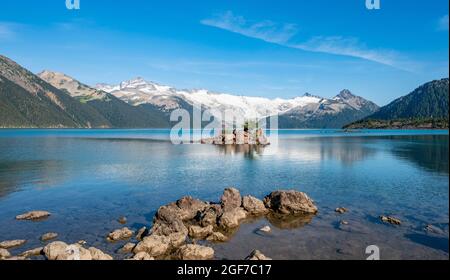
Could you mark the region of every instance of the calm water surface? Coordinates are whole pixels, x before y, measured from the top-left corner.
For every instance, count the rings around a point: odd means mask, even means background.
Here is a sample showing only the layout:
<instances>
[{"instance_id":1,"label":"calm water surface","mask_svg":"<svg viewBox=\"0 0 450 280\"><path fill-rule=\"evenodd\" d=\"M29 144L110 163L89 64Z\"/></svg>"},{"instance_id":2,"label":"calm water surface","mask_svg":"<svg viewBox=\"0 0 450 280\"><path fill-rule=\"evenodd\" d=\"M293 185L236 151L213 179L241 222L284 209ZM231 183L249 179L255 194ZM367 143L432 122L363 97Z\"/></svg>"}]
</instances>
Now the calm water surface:
<instances>
[{"instance_id":1,"label":"calm water surface","mask_svg":"<svg viewBox=\"0 0 450 280\"><path fill-rule=\"evenodd\" d=\"M255 248L275 259L366 259L365 248L369 245L379 245L383 259L448 259L449 221L449 131L370 131L347 133L337 130L306 130L280 131L279 147L275 154L262 148L251 149L202 145L172 145L168 140L168 130L0 130L0 240L28 239L26 246L10 251L16 253L44 245L38 239L45 232L58 232L60 240L73 243L82 239L120 259L126 256L116 252L124 243L105 243L107 233L122 226L116 220L123 215L128 218L128 227L136 230L144 225L149 226L157 208L188 194L204 200L217 201L225 187L234 186L240 189L242 194L250 194L260 198L277 189L294 189L306 192L316 201L320 211L313 219L284 222L262 219L244 223L228 243L213 246L219 259L242 259ZM18 222L13 217L29 210L48 210L53 215L44 222ZM402 226L396 227L380 223L379 215L392 215L403 220ZM273 230L271 234L261 235L254 230L269 224ZM335 207L345 207L351 210L342 216L334 212ZM435 232L423 230L429 224L433 225ZM349 225L340 225L341 220L349 221Z\"/></svg>"}]
</instances>

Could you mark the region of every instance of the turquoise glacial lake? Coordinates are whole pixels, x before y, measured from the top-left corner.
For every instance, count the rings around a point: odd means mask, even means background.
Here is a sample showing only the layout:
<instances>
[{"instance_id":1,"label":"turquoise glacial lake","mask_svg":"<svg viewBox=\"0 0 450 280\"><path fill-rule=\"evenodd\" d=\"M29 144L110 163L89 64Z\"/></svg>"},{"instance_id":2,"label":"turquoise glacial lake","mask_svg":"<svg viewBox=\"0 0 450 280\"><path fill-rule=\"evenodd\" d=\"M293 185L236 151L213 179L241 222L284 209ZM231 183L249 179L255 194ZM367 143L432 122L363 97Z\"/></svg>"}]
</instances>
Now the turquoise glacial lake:
<instances>
[{"instance_id":1,"label":"turquoise glacial lake","mask_svg":"<svg viewBox=\"0 0 450 280\"><path fill-rule=\"evenodd\" d=\"M315 201L319 209L318 215L307 221L284 223L264 218L245 222L227 243L213 244L217 259L243 259L256 248L273 259L367 259L366 246L375 245L380 248L381 259L449 259L449 131L392 130L347 132L339 130L280 130L277 149L203 145L173 145L169 140L169 130L16 130L2 129L0 133L0 240L27 239L25 246L10 250L14 254L45 245L38 239L44 233L57 232L61 241L72 243L82 240L119 258L128 257L116 252L125 242L109 243L104 239L110 231L123 227L117 220L123 216L127 217L127 226L134 230L151 225L153 216L158 207L188 195L204 200L218 201L225 187L234 186L244 195L250 194L261 199L272 191L280 189L293 189L305 192ZM52 217L40 222L15 221L15 216L31 210L45 210L52 212ZM394 216L402 221L401 227L380 222L379 215ZM268 224L273 230L268 234L261 234L256 230ZM348 212L342 215L334 212L337 207L349 208Z\"/></svg>"}]
</instances>

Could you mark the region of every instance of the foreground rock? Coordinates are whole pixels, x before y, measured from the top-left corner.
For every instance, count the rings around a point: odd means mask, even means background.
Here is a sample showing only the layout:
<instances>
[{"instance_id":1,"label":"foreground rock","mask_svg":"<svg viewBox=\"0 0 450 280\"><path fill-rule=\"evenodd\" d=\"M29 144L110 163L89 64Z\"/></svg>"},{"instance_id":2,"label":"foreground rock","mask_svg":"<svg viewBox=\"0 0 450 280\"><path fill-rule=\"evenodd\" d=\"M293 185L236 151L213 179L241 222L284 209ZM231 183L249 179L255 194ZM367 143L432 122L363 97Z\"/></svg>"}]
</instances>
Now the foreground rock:
<instances>
[{"instance_id":1,"label":"foreground rock","mask_svg":"<svg viewBox=\"0 0 450 280\"><path fill-rule=\"evenodd\" d=\"M124 253L128 253L132 252L134 248L137 245L133 243L128 243L124 245L119 251L119 252Z\"/></svg>"},{"instance_id":2,"label":"foreground rock","mask_svg":"<svg viewBox=\"0 0 450 280\"><path fill-rule=\"evenodd\" d=\"M247 213L244 209L239 207L225 212L226 213L223 213L219 220L219 224L222 228L226 230L235 228L239 226L241 221L247 218Z\"/></svg>"},{"instance_id":3,"label":"foreground rock","mask_svg":"<svg viewBox=\"0 0 450 280\"><path fill-rule=\"evenodd\" d=\"M28 258L34 256L38 256L42 254L43 252L43 247L39 247L34 249L28 250L18 255L19 257L23 257Z\"/></svg>"},{"instance_id":4,"label":"foreground rock","mask_svg":"<svg viewBox=\"0 0 450 280\"><path fill-rule=\"evenodd\" d=\"M171 246L171 241L169 237L158 235L152 235L145 237L141 242L137 244L133 251L136 254L143 252L147 253L150 257L156 257L161 256L167 254Z\"/></svg>"},{"instance_id":5,"label":"foreground rock","mask_svg":"<svg viewBox=\"0 0 450 280\"><path fill-rule=\"evenodd\" d=\"M135 255L134 259L146 259L150 258L165 259L176 259L195 260L210 259L214 257L214 250L208 247L186 243L189 238L197 240L206 240L210 242L224 242L229 240L228 235L233 234L243 221L256 216L267 215L268 219L282 220L282 222L293 226L309 222L318 210L311 199L304 193L293 191L278 191L271 194L263 201L251 196L242 197L239 191L235 188L226 188L219 203L209 203L187 196L177 201L160 207L155 214L153 221L153 226L149 231L145 228L141 229L136 237L140 242L133 246L123 247L122 253L131 250ZM109 234L109 239L113 240L122 239L123 229ZM261 255L257 254L256 258Z\"/></svg>"},{"instance_id":6,"label":"foreground rock","mask_svg":"<svg viewBox=\"0 0 450 280\"><path fill-rule=\"evenodd\" d=\"M46 211L32 211L21 215L16 216L16 219L19 220L39 220L44 219L50 216L52 214Z\"/></svg>"},{"instance_id":7,"label":"foreground rock","mask_svg":"<svg viewBox=\"0 0 450 280\"><path fill-rule=\"evenodd\" d=\"M9 252L6 249L0 248L0 260L3 260L9 258L11 256Z\"/></svg>"},{"instance_id":8,"label":"foreground rock","mask_svg":"<svg viewBox=\"0 0 450 280\"><path fill-rule=\"evenodd\" d=\"M87 249L78 244L69 245L60 241L56 241L51 243L44 247L43 252L48 260L112 260L113 258L109 255L104 253L100 250L96 248L92 247Z\"/></svg>"},{"instance_id":9,"label":"foreground rock","mask_svg":"<svg viewBox=\"0 0 450 280\"><path fill-rule=\"evenodd\" d=\"M244 196L242 200L242 206L249 214L254 215L261 215L266 214L269 210L267 209L262 201L252 196Z\"/></svg>"},{"instance_id":10,"label":"foreground rock","mask_svg":"<svg viewBox=\"0 0 450 280\"><path fill-rule=\"evenodd\" d=\"M25 240L8 240L10 241L6 241L0 242L0 249L9 249L17 247L24 245L27 241Z\"/></svg>"},{"instance_id":11,"label":"foreground rock","mask_svg":"<svg viewBox=\"0 0 450 280\"><path fill-rule=\"evenodd\" d=\"M130 259L128 260L132 260L147 261L153 260L155 259L148 254L149 253L144 252L140 252L136 254Z\"/></svg>"},{"instance_id":12,"label":"foreground rock","mask_svg":"<svg viewBox=\"0 0 450 280\"><path fill-rule=\"evenodd\" d=\"M220 232L214 232L206 238L207 241L214 242L224 242L228 241L228 237L223 234Z\"/></svg>"},{"instance_id":13,"label":"foreground rock","mask_svg":"<svg viewBox=\"0 0 450 280\"><path fill-rule=\"evenodd\" d=\"M256 250L252 252L245 260L252 260L261 261L268 260L272 260L272 259L267 257L258 250Z\"/></svg>"},{"instance_id":14,"label":"foreground rock","mask_svg":"<svg viewBox=\"0 0 450 280\"><path fill-rule=\"evenodd\" d=\"M401 225L401 221L398 219L393 217L385 216L380 216L381 221L395 225Z\"/></svg>"},{"instance_id":15,"label":"foreground rock","mask_svg":"<svg viewBox=\"0 0 450 280\"><path fill-rule=\"evenodd\" d=\"M55 239L59 236L58 235L57 233L47 233L43 235L42 235L40 239L40 240L44 242L47 241Z\"/></svg>"},{"instance_id":16,"label":"foreground rock","mask_svg":"<svg viewBox=\"0 0 450 280\"><path fill-rule=\"evenodd\" d=\"M136 235L136 239L139 241L141 241L144 237L148 235L148 230L145 226L138 230L138 231Z\"/></svg>"},{"instance_id":17,"label":"foreground rock","mask_svg":"<svg viewBox=\"0 0 450 280\"><path fill-rule=\"evenodd\" d=\"M191 244L187 244L179 248L177 255L180 260L209 260L214 258L214 251L212 248L204 246Z\"/></svg>"},{"instance_id":18,"label":"foreground rock","mask_svg":"<svg viewBox=\"0 0 450 280\"><path fill-rule=\"evenodd\" d=\"M96 248L92 247L91 247L88 249L90 253L93 260L113 260L113 258L109 255Z\"/></svg>"},{"instance_id":19,"label":"foreground rock","mask_svg":"<svg viewBox=\"0 0 450 280\"><path fill-rule=\"evenodd\" d=\"M290 191L277 191L273 192L264 199L264 203L266 207L276 212L283 214L315 214L318 212L318 208L314 204L313 200L308 197L305 193L292 190Z\"/></svg>"},{"instance_id":20,"label":"foreground rock","mask_svg":"<svg viewBox=\"0 0 450 280\"><path fill-rule=\"evenodd\" d=\"M115 241L127 239L132 237L133 235L133 231L132 231L126 227L124 227L124 228L116 230L108 234L107 239L108 241L113 242Z\"/></svg>"},{"instance_id":21,"label":"foreground rock","mask_svg":"<svg viewBox=\"0 0 450 280\"><path fill-rule=\"evenodd\" d=\"M209 225L205 227L197 226L194 225L189 227L189 235L191 238L198 239L204 239L206 238L213 233L213 229L214 229L212 225Z\"/></svg>"},{"instance_id":22,"label":"foreground rock","mask_svg":"<svg viewBox=\"0 0 450 280\"><path fill-rule=\"evenodd\" d=\"M221 198L221 205L224 211L228 211L240 207L242 203L242 199L239 191L235 188L229 188L225 189L223 194Z\"/></svg>"}]
</instances>

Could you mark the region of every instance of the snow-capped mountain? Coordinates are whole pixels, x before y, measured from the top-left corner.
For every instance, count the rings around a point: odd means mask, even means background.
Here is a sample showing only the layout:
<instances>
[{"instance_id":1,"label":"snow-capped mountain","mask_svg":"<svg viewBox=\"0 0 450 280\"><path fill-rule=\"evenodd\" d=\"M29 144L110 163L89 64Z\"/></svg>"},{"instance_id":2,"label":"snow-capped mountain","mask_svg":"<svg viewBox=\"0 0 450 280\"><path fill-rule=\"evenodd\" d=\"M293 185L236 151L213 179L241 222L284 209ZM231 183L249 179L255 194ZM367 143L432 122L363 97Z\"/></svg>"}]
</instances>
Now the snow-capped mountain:
<instances>
[{"instance_id":1,"label":"snow-capped mountain","mask_svg":"<svg viewBox=\"0 0 450 280\"><path fill-rule=\"evenodd\" d=\"M324 98L308 94L290 99L284 99L280 98L272 99L260 97L240 96L229 94L212 92L204 89L194 90L181 90L168 86L160 85L156 83L146 81L141 78L137 78L114 85L98 84L95 88L109 93L130 104L136 106L144 104L149 104L157 107L164 112L170 112L175 109L182 108L196 104L201 104L203 109L217 109L222 112L229 109L239 113L246 118L262 118L277 114L281 117L283 122L289 122L289 127L308 127L307 122L315 123L315 119L319 119L336 117L345 120L349 119L362 118L378 110L377 105L360 97L353 95L349 90L344 90L338 95L331 99ZM329 127L325 124L321 124L321 127ZM343 113L346 117L342 118ZM298 123L294 125L291 123Z\"/></svg>"},{"instance_id":2,"label":"snow-capped mountain","mask_svg":"<svg viewBox=\"0 0 450 280\"><path fill-rule=\"evenodd\" d=\"M264 117L275 114L281 114L297 107L302 107L311 104L318 104L325 99L307 94L303 96L290 99L271 99L260 97L239 96L230 94L220 93L215 93L204 89L194 90L179 90L169 86L163 86L153 82L148 82L141 78L137 78L132 80L123 82L115 86L100 84L96 86L97 89L105 91L133 105L150 104L161 108L161 110L170 111L181 107L180 100L184 101L188 104L192 105L197 104L202 104L203 108L210 109L218 109L222 111L228 109L232 109L242 113L246 117Z\"/></svg>"}]
</instances>

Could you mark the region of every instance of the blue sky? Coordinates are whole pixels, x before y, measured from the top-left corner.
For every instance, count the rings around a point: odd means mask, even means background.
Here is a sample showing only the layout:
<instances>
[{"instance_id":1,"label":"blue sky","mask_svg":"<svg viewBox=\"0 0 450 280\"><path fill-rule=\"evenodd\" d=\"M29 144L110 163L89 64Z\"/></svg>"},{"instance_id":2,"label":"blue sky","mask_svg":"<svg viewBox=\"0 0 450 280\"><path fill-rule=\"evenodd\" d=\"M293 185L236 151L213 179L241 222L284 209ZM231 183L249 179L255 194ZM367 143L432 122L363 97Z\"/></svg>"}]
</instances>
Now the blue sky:
<instances>
[{"instance_id":1,"label":"blue sky","mask_svg":"<svg viewBox=\"0 0 450 280\"><path fill-rule=\"evenodd\" d=\"M448 76L449 57L448 0L381 0L381 10L367 10L364 0L325 0L231 1L219 0L197 1L81 0L81 10L66 10L65 0L15 1L0 0L0 54L6 55L34 72L46 69L63 72L91 85L102 82L114 84L138 76L160 83L182 88L205 88L215 91L244 95L288 98L302 95L306 92L331 98L346 88L381 105L409 92L424 82Z\"/></svg>"}]
</instances>

